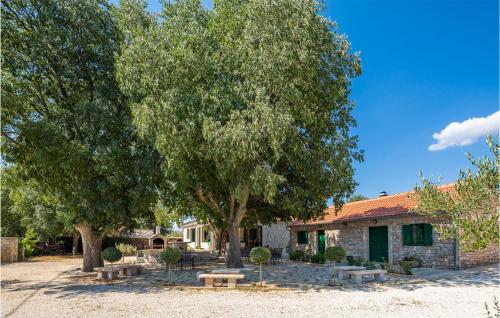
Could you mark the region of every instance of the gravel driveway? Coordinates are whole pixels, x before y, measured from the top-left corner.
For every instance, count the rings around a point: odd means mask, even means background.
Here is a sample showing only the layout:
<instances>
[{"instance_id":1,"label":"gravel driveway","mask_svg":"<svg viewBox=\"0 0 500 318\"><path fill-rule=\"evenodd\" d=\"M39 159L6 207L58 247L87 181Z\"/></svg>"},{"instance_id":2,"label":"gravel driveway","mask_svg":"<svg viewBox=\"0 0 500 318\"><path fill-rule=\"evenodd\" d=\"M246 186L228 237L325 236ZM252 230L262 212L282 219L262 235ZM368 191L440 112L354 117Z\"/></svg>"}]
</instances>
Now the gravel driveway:
<instances>
[{"instance_id":1,"label":"gravel driveway","mask_svg":"<svg viewBox=\"0 0 500 318\"><path fill-rule=\"evenodd\" d=\"M72 274L74 268L81 265L81 260L67 258L50 261L26 262L2 266L2 317L197 317L424 317L485 317L484 302L492 303L494 295L499 296L499 275L498 266L483 267L465 271L422 270L412 279L393 279L384 284L368 283L360 287L349 285L336 289L320 284L311 284L286 289L259 291L252 288L233 290L222 288L207 290L201 287L165 287L161 270L152 270L149 275L117 281L111 284L95 282L93 276Z\"/></svg>"}]
</instances>

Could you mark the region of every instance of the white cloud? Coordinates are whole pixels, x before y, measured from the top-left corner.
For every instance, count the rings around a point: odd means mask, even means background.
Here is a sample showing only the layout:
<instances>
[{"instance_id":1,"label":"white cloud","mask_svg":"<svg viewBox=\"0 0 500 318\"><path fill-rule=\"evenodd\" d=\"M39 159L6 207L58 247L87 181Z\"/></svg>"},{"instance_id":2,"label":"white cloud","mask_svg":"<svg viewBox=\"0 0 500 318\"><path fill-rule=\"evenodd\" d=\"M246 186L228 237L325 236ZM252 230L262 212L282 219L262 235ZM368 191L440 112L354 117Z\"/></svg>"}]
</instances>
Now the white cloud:
<instances>
[{"instance_id":1,"label":"white cloud","mask_svg":"<svg viewBox=\"0 0 500 318\"><path fill-rule=\"evenodd\" d=\"M486 117L474 118L468 119L462 122L453 122L449 124L440 132L433 134L433 138L438 142L427 147L431 151L436 151L443 150L449 147L456 146L466 146L475 143L480 138L492 134L496 134L499 132L500 120L500 110Z\"/></svg>"}]
</instances>

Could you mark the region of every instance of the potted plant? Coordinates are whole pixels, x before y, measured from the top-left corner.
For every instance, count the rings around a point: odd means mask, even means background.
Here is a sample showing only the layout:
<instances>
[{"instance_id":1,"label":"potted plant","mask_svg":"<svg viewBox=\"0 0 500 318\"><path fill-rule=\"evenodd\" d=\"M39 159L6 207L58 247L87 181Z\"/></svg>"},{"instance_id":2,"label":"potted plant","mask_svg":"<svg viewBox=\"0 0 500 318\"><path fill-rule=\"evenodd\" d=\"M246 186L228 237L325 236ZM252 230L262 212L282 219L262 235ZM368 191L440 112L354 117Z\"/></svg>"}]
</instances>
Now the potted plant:
<instances>
[{"instance_id":1,"label":"potted plant","mask_svg":"<svg viewBox=\"0 0 500 318\"><path fill-rule=\"evenodd\" d=\"M260 286L262 286L262 264L267 263L271 257L271 252L268 248L262 247L255 247L251 249L250 255L251 261L259 265L259 270Z\"/></svg>"},{"instance_id":2,"label":"potted plant","mask_svg":"<svg viewBox=\"0 0 500 318\"><path fill-rule=\"evenodd\" d=\"M325 258L333 263L333 267L335 267L336 262L341 262L344 258L346 255L345 250L339 246L331 246L333 247L328 247L325 252ZM336 283L336 277L334 273L333 278L333 285L337 284Z\"/></svg>"},{"instance_id":3,"label":"potted plant","mask_svg":"<svg viewBox=\"0 0 500 318\"><path fill-rule=\"evenodd\" d=\"M160 255L160 259L166 264L166 271L168 271L168 284L171 284L171 266L179 261L181 253L179 249L173 247L169 247L162 251Z\"/></svg>"},{"instance_id":4,"label":"potted plant","mask_svg":"<svg viewBox=\"0 0 500 318\"><path fill-rule=\"evenodd\" d=\"M121 259L122 257L122 252L115 247L109 247L105 249L104 249L101 254L102 258L111 264L111 274L110 279L112 279L116 278L116 276L113 270L113 263Z\"/></svg>"}]
</instances>

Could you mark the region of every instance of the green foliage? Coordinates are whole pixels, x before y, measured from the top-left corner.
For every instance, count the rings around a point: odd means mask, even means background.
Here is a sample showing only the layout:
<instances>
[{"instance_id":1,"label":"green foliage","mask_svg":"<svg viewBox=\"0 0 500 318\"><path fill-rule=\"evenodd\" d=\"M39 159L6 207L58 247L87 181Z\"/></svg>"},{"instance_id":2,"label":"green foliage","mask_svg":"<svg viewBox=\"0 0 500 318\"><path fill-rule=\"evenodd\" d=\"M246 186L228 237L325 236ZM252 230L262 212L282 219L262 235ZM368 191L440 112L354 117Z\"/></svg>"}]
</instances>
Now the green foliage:
<instances>
[{"instance_id":1,"label":"green foliage","mask_svg":"<svg viewBox=\"0 0 500 318\"><path fill-rule=\"evenodd\" d=\"M271 257L271 252L269 248L263 247L255 247L251 249L250 254L250 260L256 264L263 264L268 262Z\"/></svg>"},{"instance_id":2,"label":"green foliage","mask_svg":"<svg viewBox=\"0 0 500 318\"><path fill-rule=\"evenodd\" d=\"M134 246L130 244L128 244L120 243L116 245L116 247L123 255L124 256L131 255L137 251L137 248Z\"/></svg>"},{"instance_id":3,"label":"green foliage","mask_svg":"<svg viewBox=\"0 0 500 318\"><path fill-rule=\"evenodd\" d=\"M353 196L349 197L348 202L352 202L363 201L369 199L369 198L361 194L354 194Z\"/></svg>"},{"instance_id":4,"label":"green foliage","mask_svg":"<svg viewBox=\"0 0 500 318\"><path fill-rule=\"evenodd\" d=\"M303 251L299 250L294 250L296 251L291 252L289 258L290 256L290 260L299 261L303 259L305 255L305 253Z\"/></svg>"},{"instance_id":5,"label":"green foliage","mask_svg":"<svg viewBox=\"0 0 500 318\"><path fill-rule=\"evenodd\" d=\"M111 263L113 263L121 259L122 257L122 252L118 249L114 247L108 247L102 251L101 255L103 259Z\"/></svg>"},{"instance_id":6,"label":"green foliage","mask_svg":"<svg viewBox=\"0 0 500 318\"><path fill-rule=\"evenodd\" d=\"M311 263L324 264L326 259L324 254L320 253L315 254L311 255L310 260Z\"/></svg>"},{"instance_id":7,"label":"green foliage","mask_svg":"<svg viewBox=\"0 0 500 318\"><path fill-rule=\"evenodd\" d=\"M347 260L349 266L362 266L362 265L364 262L365 261L361 258L360 257L346 256L346 260Z\"/></svg>"},{"instance_id":8,"label":"green foliage","mask_svg":"<svg viewBox=\"0 0 500 318\"><path fill-rule=\"evenodd\" d=\"M22 238L21 243L25 250L25 256L27 257L32 256L34 251L35 251L35 245L38 241L38 235L34 230L30 228L26 232L24 237Z\"/></svg>"},{"instance_id":9,"label":"green foliage","mask_svg":"<svg viewBox=\"0 0 500 318\"><path fill-rule=\"evenodd\" d=\"M421 267L423 263L423 261L422 259L415 256L412 256L408 257L404 257L403 261L408 261L412 262L412 266L415 267Z\"/></svg>"},{"instance_id":10,"label":"green foliage","mask_svg":"<svg viewBox=\"0 0 500 318\"><path fill-rule=\"evenodd\" d=\"M169 265L175 264L179 261L181 253L179 249L171 247L169 247L162 251L160 255L160 259L167 264L171 264Z\"/></svg>"},{"instance_id":11,"label":"green foliage","mask_svg":"<svg viewBox=\"0 0 500 318\"><path fill-rule=\"evenodd\" d=\"M342 247L338 246L330 246L332 247L328 247L325 251L325 258L330 261L336 262L340 262L344 259L346 255L345 251Z\"/></svg>"},{"instance_id":12,"label":"green foliage","mask_svg":"<svg viewBox=\"0 0 500 318\"><path fill-rule=\"evenodd\" d=\"M38 2L15 0L2 3L2 123L3 159L10 165L15 166L18 175L38 197L34 206L35 214L45 213L41 220L54 220L53 224L87 224L96 232L134 226L136 217L143 215L152 217L149 207L155 200L159 182L154 181L159 165L157 152L139 139L133 126L128 101L120 92L115 77L115 56L119 51L122 39L109 5L103 1L83 0L69 5L65 2L51 0Z\"/></svg>"},{"instance_id":13,"label":"green foliage","mask_svg":"<svg viewBox=\"0 0 500 318\"><path fill-rule=\"evenodd\" d=\"M354 106L349 99L351 80L361 72L359 55L352 53L347 37L337 33L335 23L321 16L316 1L300 0L291 5L289 1L225 1L216 3L213 10L204 9L199 0L166 2L158 20L145 12L145 3L138 1L121 1L117 20L127 41L118 58L118 75L121 89L131 99L135 123L141 136L150 141L166 160L163 169L169 192L165 204L169 212L183 214L189 211L202 219L214 221L218 228L238 227L245 218L265 223L279 219L308 219L322 215L326 206L325 198L331 198L338 209L355 188L353 161L362 160L362 154L357 148L357 138L350 133L355 121L351 113ZM236 236L230 244L240 244Z\"/></svg>"},{"instance_id":14,"label":"green foliage","mask_svg":"<svg viewBox=\"0 0 500 318\"><path fill-rule=\"evenodd\" d=\"M442 191L433 181L422 176L421 180L422 185L415 188L418 201L415 211L421 214L439 219L444 218L451 222L451 226L435 226L442 239L452 239L459 235L461 246L467 251L479 250L500 242L500 234L498 226L498 209L499 205L498 196L499 191L498 174L498 167L500 163L498 143L491 137L487 137L487 143L491 152L491 157L486 156L475 158L470 154L466 155L474 169L460 170L457 182L451 191Z\"/></svg>"},{"instance_id":15,"label":"green foliage","mask_svg":"<svg viewBox=\"0 0 500 318\"><path fill-rule=\"evenodd\" d=\"M365 262L360 266L362 266L366 267L366 269L370 270L378 268L377 267L376 262L372 261L369 261L369 260Z\"/></svg>"},{"instance_id":16,"label":"green foliage","mask_svg":"<svg viewBox=\"0 0 500 318\"><path fill-rule=\"evenodd\" d=\"M412 270L412 262L410 261L400 261L400 265L405 273L405 274L410 275L414 274L413 273Z\"/></svg>"}]
</instances>

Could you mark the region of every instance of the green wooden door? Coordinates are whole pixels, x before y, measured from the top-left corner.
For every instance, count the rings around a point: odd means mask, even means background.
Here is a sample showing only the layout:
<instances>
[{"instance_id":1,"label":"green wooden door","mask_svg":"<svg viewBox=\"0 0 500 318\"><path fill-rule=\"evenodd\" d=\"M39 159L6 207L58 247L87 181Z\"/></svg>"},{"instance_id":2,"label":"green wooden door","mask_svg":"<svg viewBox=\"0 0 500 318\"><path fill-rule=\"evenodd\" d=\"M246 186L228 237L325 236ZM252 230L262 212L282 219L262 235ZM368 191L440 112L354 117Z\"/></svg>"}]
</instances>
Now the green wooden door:
<instances>
[{"instance_id":1,"label":"green wooden door","mask_svg":"<svg viewBox=\"0 0 500 318\"><path fill-rule=\"evenodd\" d=\"M323 230L321 230L317 232L318 240L318 245L317 252L322 254L325 252L326 242L325 235L325 231Z\"/></svg>"},{"instance_id":2,"label":"green wooden door","mask_svg":"<svg viewBox=\"0 0 500 318\"><path fill-rule=\"evenodd\" d=\"M375 261L379 262L383 261L388 262L388 226L379 226L377 227L369 227L369 257L370 261Z\"/></svg>"}]
</instances>

